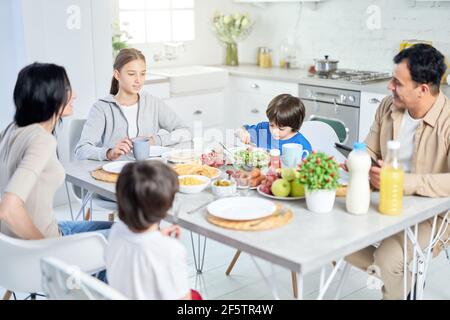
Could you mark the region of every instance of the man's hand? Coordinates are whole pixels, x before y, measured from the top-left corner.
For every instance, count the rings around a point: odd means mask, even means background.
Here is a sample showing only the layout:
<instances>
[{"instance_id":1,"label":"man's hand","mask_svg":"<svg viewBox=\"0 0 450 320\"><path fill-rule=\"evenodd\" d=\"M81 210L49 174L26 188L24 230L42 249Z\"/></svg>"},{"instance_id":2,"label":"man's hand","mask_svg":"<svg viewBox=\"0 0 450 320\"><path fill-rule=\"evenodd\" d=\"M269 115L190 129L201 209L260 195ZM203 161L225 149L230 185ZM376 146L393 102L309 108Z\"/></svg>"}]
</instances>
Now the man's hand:
<instances>
[{"instance_id":1,"label":"man's hand","mask_svg":"<svg viewBox=\"0 0 450 320\"><path fill-rule=\"evenodd\" d=\"M378 160L379 167L373 166L371 167L370 172L370 182L373 187L377 190L381 189L380 188L380 178L381 168L383 164L383 160Z\"/></svg>"},{"instance_id":2,"label":"man's hand","mask_svg":"<svg viewBox=\"0 0 450 320\"><path fill-rule=\"evenodd\" d=\"M116 160L122 156L128 154L132 149L132 144L131 140L127 137L126 137L117 142L117 143L114 148L108 150L107 155L106 155L108 160L112 161Z\"/></svg>"},{"instance_id":3,"label":"man's hand","mask_svg":"<svg viewBox=\"0 0 450 320\"><path fill-rule=\"evenodd\" d=\"M177 225L172 225L163 229L161 229L161 233L165 236L169 236L169 237L173 236L177 239L179 239L181 230L179 226Z\"/></svg>"}]
</instances>

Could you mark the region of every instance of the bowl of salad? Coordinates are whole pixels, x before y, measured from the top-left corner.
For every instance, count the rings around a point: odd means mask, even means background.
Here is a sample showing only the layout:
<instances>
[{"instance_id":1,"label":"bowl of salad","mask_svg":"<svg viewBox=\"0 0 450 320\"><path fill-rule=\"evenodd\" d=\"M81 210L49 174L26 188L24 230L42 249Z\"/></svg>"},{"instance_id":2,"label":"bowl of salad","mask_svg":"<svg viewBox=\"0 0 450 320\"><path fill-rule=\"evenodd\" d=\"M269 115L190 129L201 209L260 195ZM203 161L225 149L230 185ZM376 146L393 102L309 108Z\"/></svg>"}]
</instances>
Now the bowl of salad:
<instances>
[{"instance_id":1,"label":"bowl of salad","mask_svg":"<svg viewBox=\"0 0 450 320\"><path fill-rule=\"evenodd\" d=\"M240 169L247 171L252 171L255 167L259 169L268 167L270 162L270 154L265 149L259 148L248 148L246 149L239 149L234 152L233 157L233 166Z\"/></svg>"}]
</instances>

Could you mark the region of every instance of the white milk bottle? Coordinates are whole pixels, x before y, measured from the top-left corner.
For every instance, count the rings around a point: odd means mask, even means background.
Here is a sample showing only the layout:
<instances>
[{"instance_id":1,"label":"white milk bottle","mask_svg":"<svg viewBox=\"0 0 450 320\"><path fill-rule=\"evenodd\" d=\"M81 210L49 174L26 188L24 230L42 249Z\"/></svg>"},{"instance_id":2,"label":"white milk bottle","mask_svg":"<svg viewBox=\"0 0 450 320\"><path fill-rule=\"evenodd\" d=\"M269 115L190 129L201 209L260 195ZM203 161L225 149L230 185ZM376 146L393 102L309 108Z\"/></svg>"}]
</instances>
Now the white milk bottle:
<instances>
[{"instance_id":1,"label":"white milk bottle","mask_svg":"<svg viewBox=\"0 0 450 320\"><path fill-rule=\"evenodd\" d=\"M367 213L370 205L370 196L369 173L371 166L371 160L369 155L366 151L366 145L363 143L354 143L353 151L349 154L346 165L349 171L349 179L346 198L346 208L349 213L361 215Z\"/></svg>"}]
</instances>

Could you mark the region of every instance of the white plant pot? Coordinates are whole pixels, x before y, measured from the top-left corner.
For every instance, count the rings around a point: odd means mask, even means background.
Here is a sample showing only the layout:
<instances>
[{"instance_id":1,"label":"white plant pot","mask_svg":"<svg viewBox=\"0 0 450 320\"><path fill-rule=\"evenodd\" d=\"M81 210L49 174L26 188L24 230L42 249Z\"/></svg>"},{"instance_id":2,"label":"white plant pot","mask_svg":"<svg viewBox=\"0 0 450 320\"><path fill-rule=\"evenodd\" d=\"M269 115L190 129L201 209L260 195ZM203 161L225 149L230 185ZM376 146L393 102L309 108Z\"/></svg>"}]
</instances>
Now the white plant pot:
<instances>
[{"instance_id":1,"label":"white plant pot","mask_svg":"<svg viewBox=\"0 0 450 320\"><path fill-rule=\"evenodd\" d=\"M308 210L317 213L325 213L330 212L333 208L336 194L336 190L316 190L310 192L306 190L306 202Z\"/></svg>"}]
</instances>

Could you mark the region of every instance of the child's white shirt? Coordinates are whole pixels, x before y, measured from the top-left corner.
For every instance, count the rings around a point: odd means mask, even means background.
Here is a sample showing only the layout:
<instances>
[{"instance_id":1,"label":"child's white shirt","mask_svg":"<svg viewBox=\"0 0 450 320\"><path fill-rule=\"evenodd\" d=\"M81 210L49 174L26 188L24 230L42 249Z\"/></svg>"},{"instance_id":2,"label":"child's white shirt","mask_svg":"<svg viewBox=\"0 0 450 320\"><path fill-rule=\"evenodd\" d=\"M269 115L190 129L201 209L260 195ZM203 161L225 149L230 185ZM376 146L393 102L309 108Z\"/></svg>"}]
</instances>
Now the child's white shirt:
<instances>
[{"instance_id":1,"label":"child's white shirt","mask_svg":"<svg viewBox=\"0 0 450 320\"><path fill-rule=\"evenodd\" d=\"M181 299L189 293L186 250L178 240L162 235L159 231L140 233L133 233L123 222L119 221L112 227L109 237L105 257L108 283L114 288L130 299L163 300L172 300Z\"/></svg>"}]
</instances>

